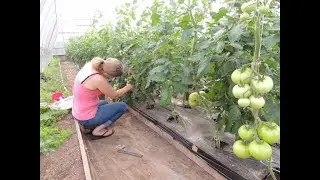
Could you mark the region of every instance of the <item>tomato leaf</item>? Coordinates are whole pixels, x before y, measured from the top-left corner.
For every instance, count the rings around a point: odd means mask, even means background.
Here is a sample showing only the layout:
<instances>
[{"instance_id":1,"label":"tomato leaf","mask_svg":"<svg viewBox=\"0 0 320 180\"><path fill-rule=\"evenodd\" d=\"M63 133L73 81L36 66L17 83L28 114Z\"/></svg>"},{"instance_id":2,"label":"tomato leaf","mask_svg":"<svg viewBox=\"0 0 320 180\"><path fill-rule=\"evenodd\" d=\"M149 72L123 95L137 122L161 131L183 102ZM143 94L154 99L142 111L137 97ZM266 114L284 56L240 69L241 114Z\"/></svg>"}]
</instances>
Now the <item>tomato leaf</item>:
<instances>
[{"instance_id":1,"label":"tomato leaf","mask_svg":"<svg viewBox=\"0 0 320 180\"><path fill-rule=\"evenodd\" d=\"M173 84L173 88L175 93L179 93L188 92L188 86L184 84L182 84L179 82L174 82Z\"/></svg>"},{"instance_id":2,"label":"tomato leaf","mask_svg":"<svg viewBox=\"0 0 320 180\"><path fill-rule=\"evenodd\" d=\"M230 121L236 121L240 119L241 117L241 112L238 106L239 105L232 105L229 107L229 111L228 118Z\"/></svg>"},{"instance_id":3,"label":"tomato leaf","mask_svg":"<svg viewBox=\"0 0 320 180\"><path fill-rule=\"evenodd\" d=\"M182 84L189 85L193 84L193 80L192 76L188 75L189 76L183 76L182 79Z\"/></svg>"},{"instance_id":4,"label":"tomato leaf","mask_svg":"<svg viewBox=\"0 0 320 180\"><path fill-rule=\"evenodd\" d=\"M181 43L182 43L189 39L192 35L192 30L188 29L186 30L184 30L181 37Z\"/></svg>"},{"instance_id":5,"label":"tomato leaf","mask_svg":"<svg viewBox=\"0 0 320 180\"><path fill-rule=\"evenodd\" d=\"M212 12L211 11L210 16L217 21L221 19L222 17L226 15L227 11L227 9L223 7L219 9L218 13L214 12Z\"/></svg>"},{"instance_id":6,"label":"tomato leaf","mask_svg":"<svg viewBox=\"0 0 320 180\"><path fill-rule=\"evenodd\" d=\"M271 120L277 123L278 125L280 122L280 106L273 102L273 101L269 99L265 101L267 102L266 103L263 109L262 110L262 114L267 121Z\"/></svg>"},{"instance_id":7,"label":"tomato leaf","mask_svg":"<svg viewBox=\"0 0 320 180\"><path fill-rule=\"evenodd\" d=\"M274 35L270 36L263 38L262 43L267 49L271 49L274 45L280 42L280 36L278 35Z\"/></svg>"},{"instance_id":8,"label":"tomato leaf","mask_svg":"<svg viewBox=\"0 0 320 180\"><path fill-rule=\"evenodd\" d=\"M167 66L163 65L156 67L152 69L149 73L151 75L157 73L162 72L167 69Z\"/></svg>"},{"instance_id":9,"label":"tomato leaf","mask_svg":"<svg viewBox=\"0 0 320 180\"><path fill-rule=\"evenodd\" d=\"M222 76L227 76L230 72L234 70L234 66L232 61L226 61L223 65L221 69L220 70Z\"/></svg>"},{"instance_id":10,"label":"tomato leaf","mask_svg":"<svg viewBox=\"0 0 320 180\"><path fill-rule=\"evenodd\" d=\"M237 49L242 50L243 48L240 44L236 43L230 43L231 46Z\"/></svg>"},{"instance_id":11,"label":"tomato leaf","mask_svg":"<svg viewBox=\"0 0 320 180\"><path fill-rule=\"evenodd\" d=\"M162 105L166 105L171 104L171 101L173 89L171 85L171 81L166 81L164 84L163 88L162 88L160 96L161 96L160 103Z\"/></svg>"},{"instance_id":12,"label":"tomato leaf","mask_svg":"<svg viewBox=\"0 0 320 180\"><path fill-rule=\"evenodd\" d=\"M150 81L162 82L166 80L166 74L163 72L156 72L158 73L150 74L148 77ZM148 85L150 84L148 83L147 83Z\"/></svg>"},{"instance_id":13,"label":"tomato leaf","mask_svg":"<svg viewBox=\"0 0 320 180\"><path fill-rule=\"evenodd\" d=\"M202 49L206 49L210 47L213 42L211 40L207 40L205 41L204 41L199 44L199 48Z\"/></svg>"},{"instance_id":14,"label":"tomato leaf","mask_svg":"<svg viewBox=\"0 0 320 180\"><path fill-rule=\"evenodd\" d=\"M235 26L230 30L230 31L228 35L229 41L232 43L238 40L239 40L239 39L241 36L243 32L242 26L239 24Z\"/></svg>"},{"instance_id":15,"label":"tomato leaf","mask_svg":"<svg viewBox=\"0 0 320 180\"><path fill-rule=\"evenodd\" d=\"M165 64L163 63L168 62L168 59L164 58L159 58L161 59L157 59L155 62L155 64Z\"/></svg>"},{"instance_id":16,"label":"tomato leaf","mask_svg":"<svg viewBox=\"0 0 320 180\"><path fill-rule=\"evenodd\" d=\"M154 12L151 16L152 26L154 26L160 23L160 15Z\"/></svg>"},{"instance_id":17,"label":"tomato leaf","mask_svg":"<svg viewBox=\"0 0 320 180\"><path fill-rule=\"evenodd\" d=\"M225 32L225 29L221 29L219 30L214 34L213 39L217 41L218 40L220 40Z\"/></svg>"},{"instance_id":18,"label":"tomato leaf","mask_svg":"<svg viewBox=\"0 0 320 180\"><path fill-rule=\"evenodd\" d=\"M225 44L223 41L219 41L217 44L216 48L216 52L219 53L221 53L223 51Z\"/></svg>"},{"instance_id":19,"label":"tomato leaf","mask_svg":"<svg viewBox=\"0 0 320 180\"><path fill-rule=\"evenodd\" d=\"M238 106L239 105L232 105L230 106L229 107L229 112L226 118L228 118L225 121L226 128L225 131L229 132L233 132L234 134L235 128L236 130L238 126L239 128L240 121L239 121L241 117L241 112Z\"/></svg>"},{"instance_id":20,"label":"tomato leaf","mask_svg":"<svg viewBox=\"0 0 320 180\"><path fill-rule=\"evenodd\" d=\"M201 59L204 59L204 55L206 54L202 53L199 53L197 54L196 54L190 57L189 60L195 62L201 61Z\"/></svg>"},{"instance_id":21,"label":"tomato leaf","mask_svg":"<svg viewBox=\"0 0 320 180\"><path fill-rule=\"evenodd\" d=\"M201 59L200 60L199 67L197 73L198 78L201 74L202 75L205 74L209 72L211 67L210 64L210 59L208 58L203 58Z\"/></svg>"},{"instance_id":22,"label":"tomato leaf","mask_svg":"<svg viewBox=\"0 0 320 180\"><path fill-rule=\"evenodd\" d=\"M243 122L237 121L235 121L232 126L230 130L231 133L233 134L237 134L238 129L241 127L242 123Z\"/></svg>"},{"instance_id":23,"label":"tomato leaf","mask_svg":"<svg viewBox=\"0 0 320 180\"><path fill-rule=\"evenodd\" d=\"M187 29L190 21L190 17L188 14L183 16L181 21L182 21L180 25L182 29Z\"/></svg>"}]
</instances>

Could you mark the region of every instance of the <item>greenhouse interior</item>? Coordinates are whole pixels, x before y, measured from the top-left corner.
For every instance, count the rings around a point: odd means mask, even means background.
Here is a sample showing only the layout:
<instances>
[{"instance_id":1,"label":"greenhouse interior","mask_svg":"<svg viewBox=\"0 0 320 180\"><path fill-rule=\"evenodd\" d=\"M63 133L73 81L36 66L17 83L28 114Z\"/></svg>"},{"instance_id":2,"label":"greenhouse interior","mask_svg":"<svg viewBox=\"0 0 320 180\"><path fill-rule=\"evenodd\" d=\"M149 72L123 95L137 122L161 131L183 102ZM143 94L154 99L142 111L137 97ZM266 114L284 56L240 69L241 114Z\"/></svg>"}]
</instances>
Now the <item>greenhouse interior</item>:
<instances>
[{"instance_id":1,"label":"greenhouse interior","mask_svg":"<svg viewBox=\"0 0 320 180\"><path fill-rule=\"evenodd\" d=\"M109 180L199 180L280 180L280 0L119 0L115 1L97 0L40 0L40 180L62 179Z\"/></svg>"}]
</instances>

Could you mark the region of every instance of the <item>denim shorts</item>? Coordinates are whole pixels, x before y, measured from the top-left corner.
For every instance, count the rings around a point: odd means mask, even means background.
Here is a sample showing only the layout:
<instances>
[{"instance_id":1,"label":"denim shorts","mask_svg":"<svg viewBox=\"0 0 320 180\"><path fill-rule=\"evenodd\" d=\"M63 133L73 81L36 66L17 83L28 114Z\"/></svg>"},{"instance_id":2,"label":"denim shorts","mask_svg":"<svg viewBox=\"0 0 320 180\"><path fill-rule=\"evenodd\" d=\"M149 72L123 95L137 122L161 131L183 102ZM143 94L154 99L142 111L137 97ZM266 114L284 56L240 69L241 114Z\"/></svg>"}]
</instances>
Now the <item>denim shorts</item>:
<instances>
[{"instance_id":1,"label":"denim shorts","mask_svg":"<svg viewBox=\"0 0 320 180\"><path fill-rule=\"evenodd\" d=\"M117 102L109 104L108 103L106 100L100 100L97 112L94 118L92 118L88 120L78 120L78 122L82 125L86 127L94 127L98 126L102 124L105 124L106 127L111 125L114 123L128 110L127 105L125 102Z\"/></svg>"}]
</instances>

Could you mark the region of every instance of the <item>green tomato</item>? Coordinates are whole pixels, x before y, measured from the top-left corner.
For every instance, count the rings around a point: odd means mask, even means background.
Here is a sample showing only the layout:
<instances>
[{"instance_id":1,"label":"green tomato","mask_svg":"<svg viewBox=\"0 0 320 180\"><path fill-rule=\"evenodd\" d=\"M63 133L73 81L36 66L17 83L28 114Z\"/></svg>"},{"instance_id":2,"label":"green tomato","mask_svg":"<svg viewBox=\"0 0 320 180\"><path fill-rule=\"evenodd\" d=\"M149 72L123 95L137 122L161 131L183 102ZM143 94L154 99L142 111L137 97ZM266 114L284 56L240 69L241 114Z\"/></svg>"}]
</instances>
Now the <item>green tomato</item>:
<instances>
[{"instance_id":1,"label":"green tomato","mask_svg":"<svg viewBox=\"0 0 320 180\"><path fill-rule=\"evenodd\" d=\"M250 100L247 98L242 98L238 99L238 104L239 106L244 108L250 105Z\"/></svg>"},{"instance_id":2,"label":"green tomato","mask_svg":"<svg viewBox=\"0 0 320 180\"><path fill-rule=\"evenodd\" d=\"M249 97L250 103L250 107L254 109L255 110L257 110L261 108L265 105L265 101L263 97L256 97L253 95Z\"/></svg>"},{"instance_id":3,"label":"green tomato","mask_svg":"<svg viewBox=\"0 0 320 180\"><path fill-rule=\"evenodd\" d=\"M119 84L117 83L115 83L113 87L116 91L119 87Z\"/></svg>"},{"instance_id":4,"label":"green tomato","mask_svg":"<svg viewBox=\"0 0 320 180\"><path fill-rule=\"evenodd\" d=\"M245 13L246 12L245 9L247 5L247 3L243 3L241 6L241 11Z\"/></svg>"},{"instance_id":5,"label":"green tomato","mask_svg":"<svg viewBox=\"0 0 320 180\"><path fill-rule=\"evenodd\" d=\"M200 96L204 98L207 98L208 96L206 92L204 91L199 91Z\"/></svg>"},{"instance_id":6,"label":"green tomato","mask_svg":"<svg viewBox=\"0 0 320 180\"><path fill-rule=\"evenodd\" d=\"M253 128L248 125L243 125L238 129L238 133L241 139L245 140L249 140L253 138L254 136L254 132L255 132L254 128Z\"/></svg>"},{"instance_id":7,"label":"green tomato","mask_svg":"<svg viewBox=\"0 0 320 180\"><path fill-rule=\"evenodd\" d=\"M252 1L253 2L249 2L242 4L241 8L242 12L248 13L249 14L257 9L257 5L256 2Z\"/></svg>"},{"instance_id":8,"label":"green tomato","mask_svg":"<svg viewBox=\"0 0 320 180\"><path fill-rule=\"evenodd\" d=\"M250 155L257 160L265 160L269 159L272 155L272 150L271 146L267 143L263 141L262 142L258 142L254 140L254 141L251 142L248 147Z\"/></svg>"},{"instance_id":9,"label":"green tomato","mask_svg":"<svg viewBox=\"0 0 320 180\"><path fill-rule=\"evenodd\" d=\"M251 95L252 91L251 93L251 87L247 84L246 84L243 86L235 85L232 90L233 95L237 98L247 98Z\"/></svg>"},{"instance_id":10,"label":"green tomato","mask_svg":"<svg viewBox=\"0 0 320 180\"><path fill-rule=\"evenodd\" d=\"M196 92L194 92L190 94L188 100L189 105L192 107L196 107L200 105L200 97L198 93Z\"/></svg>"},{"instance_id":11,"label":"green tomato","mask_svg":"<svg viewBox=\"0 0 320 180\"><path fill-rule=\"evenodd\" d=\"M271 91L273 87L273 80L268 76L261 77L264 79L260 79L259 76L255 76L251 81L251 84L254 89L261 94L263 94L267 93Z\"/></svg>"},{"instance_id":12,"label":"green tomato","mask_svg":"<svg viewBox=\"0 0 320 180\"><path fill-rule=\"evenodd\" d=\"M245 21L249 19L250 17L251 16L247 13L244 13L240 15L240 21Z\"/></svg>"},{"instance_id":13,"label":"green tomato","mask_svg":"<svg viewBox=\"0 0 320 180\"><path fill-rule=\"evenodd\" d=\"M249 84L252 78L252 74L253 72L251 68L245 68L245 69L241 74L240 79L241 83L245 84Z\"/></svg>"},{"instance_id":14,"label":"green tomato","mask_svg":"<svg viewBox=\"0 0 320 180\"><path fill-rule=\"evenodd\" d=\"M240 84L240 80L241 72L239 69L236 69L236 71L235 69L231 75L231 78L232 82L236 84Z\"/></svg>"},{"instance_id":15,"label":"green tomato","mask_svg":"<svg viewBox=\"0 0 320 180\"><path fill-rule=\"evenodd\" d=\"M264 6L260 6L258 9L259 12L263 14L265 14L269 12L269 6L267 5L262 5Z\"/></svg>"},{"instance_id":16,"label":"green tomato","mask_svg":"<svg viewBox=\"0 0 320 180\"><path fill-rule=\"evenodd\" d=\"M280 138L280 128L276 123L272 122L267 122L269 123L264 123L260 125L257 131L259 138L270 144L273 144L279 142Z\"/></svg>"},{"instance_id":17,"label":"green tomato","mask_svg":"<svg viewBox=\"0 0 320 180\"><path fill-rule=\"evenodd\" d=\"M249 150L248 146L244 144L242 140L240 140L236 141L233 145L233 152L237 157L242 159L249 158L250 156Z\"/></svg>"}]
</instances>

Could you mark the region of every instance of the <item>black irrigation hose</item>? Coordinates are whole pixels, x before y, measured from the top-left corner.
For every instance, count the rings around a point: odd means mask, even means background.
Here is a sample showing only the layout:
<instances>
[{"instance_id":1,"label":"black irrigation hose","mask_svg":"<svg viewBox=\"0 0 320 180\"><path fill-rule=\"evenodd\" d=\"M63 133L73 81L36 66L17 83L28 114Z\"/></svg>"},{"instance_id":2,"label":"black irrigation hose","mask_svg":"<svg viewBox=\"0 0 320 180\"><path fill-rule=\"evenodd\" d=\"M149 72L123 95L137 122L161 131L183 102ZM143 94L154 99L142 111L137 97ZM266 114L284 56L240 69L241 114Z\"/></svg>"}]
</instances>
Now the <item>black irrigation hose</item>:
<instances>
[{"instance_id":1,"label":"black irrigation hose","mask_svg":"<svg viewBox=\"0 0 320 180\"><path fill-rule=\"evenodd\" d=\"M226 178L231 180L233 179L242 180L246 179L240 175L224 165L202 150L198 148L198 151L196 152L192 150L192 146L193 144L179 134L178 134L155 119L139 109L133 105L131 107L141 115L169 134L176 140L186 147L191 152L206 161L210 167L216 170Z\"/></svg>"}]
</instances>

